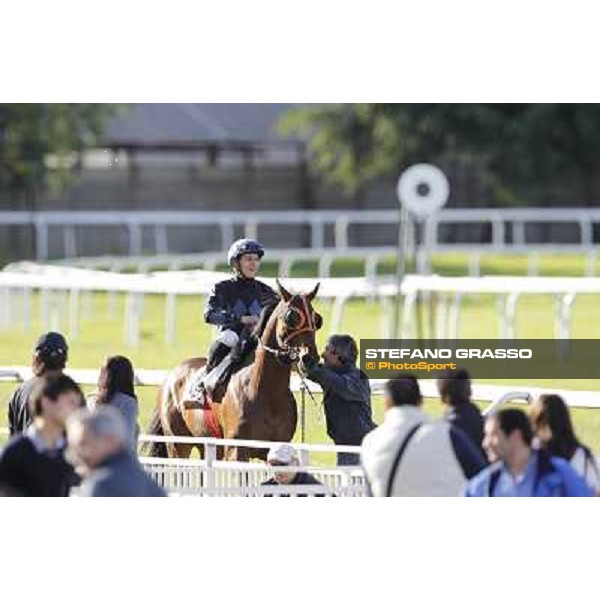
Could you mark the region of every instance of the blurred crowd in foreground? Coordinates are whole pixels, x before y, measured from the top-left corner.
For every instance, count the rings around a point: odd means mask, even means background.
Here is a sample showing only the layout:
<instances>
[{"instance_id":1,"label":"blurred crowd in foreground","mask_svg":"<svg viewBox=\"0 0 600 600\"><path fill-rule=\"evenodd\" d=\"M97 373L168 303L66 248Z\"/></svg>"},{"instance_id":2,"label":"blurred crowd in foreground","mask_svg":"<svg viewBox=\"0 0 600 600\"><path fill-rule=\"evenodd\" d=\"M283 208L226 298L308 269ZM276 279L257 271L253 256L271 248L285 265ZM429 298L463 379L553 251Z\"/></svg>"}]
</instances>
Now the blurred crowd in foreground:
<instances>
[{"instance_id":1,"label":"blurred crowd in foreground","mask_svg":"<svg viewBox=\"0 0 600 600\"><path fill-rule=\"evenodd\" d=\"M356 367L356 342L349 336L331 336L324 352L325 365L300 365L306 375L323 386L327 432L336 444L361 445L360 457L349 453L338 457L338 464L363 469L370 496L595 496L600 492L600 466L589 448L577 438L566 402L556 394L543 394L529 406L528 412L513 408L502 409L484 418L471 397L471 382L465 370L448 371L437 381L440 398L446 408L444 418L435 421L426 415L418 382L413 376L387 381L384 391L385 417L378 427L372 420L369 380ZM63 372L69 355L65 337L53 331L42 335L35 345L32 362L33 377L18 387L9 404L8 420L11 437L0 456L0 495L31 496L162 496L167 495L144 470L138 459L138 403L134 387L134 368L125 356L108 357L100 372L97 391L86 400L78 384ZM298 456L288 443L273 446L266 460L276 471L263 485L319 485L319 480L300 470ZM288 473L282 467L297 467Z\"/></svg>"}]
</instances>

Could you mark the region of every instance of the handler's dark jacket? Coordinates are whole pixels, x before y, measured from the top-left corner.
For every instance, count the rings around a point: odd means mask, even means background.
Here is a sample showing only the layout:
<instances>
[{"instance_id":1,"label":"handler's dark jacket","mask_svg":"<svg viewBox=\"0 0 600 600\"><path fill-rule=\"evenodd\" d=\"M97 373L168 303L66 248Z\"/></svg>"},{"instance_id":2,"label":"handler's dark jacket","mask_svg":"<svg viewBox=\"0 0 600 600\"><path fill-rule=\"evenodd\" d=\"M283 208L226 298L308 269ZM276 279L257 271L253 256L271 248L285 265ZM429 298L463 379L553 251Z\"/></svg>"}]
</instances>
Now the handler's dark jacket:
<instances>
[{"instance_id":1,"label":"handler's dark jacket","mask_svg":"<svg viewBox=\"0 0 600 600\"><path fill-rule=\"evenodd\" d=\"M36 384L39 380L38 376L32 378L22 383L15 391L8 405L8 419L9 431L11 436L25 432L32 420L29 410L28 399Z\"/></svg>"},{"instance_id":2,"label":"handler's dark jacket","mask_svg":"<svg viewBox=\"0 0 600 600\"><path fill-rule=\"evenodd\" d=\"M245 327L240 320L242 316L259 316L262 310L266 306L279 301L279 297L272 288L256 279L247 279L239 277L234 277L216 284L207 300L204 313L205 322L217 326L222 330L233 330L239 335Z\"/></svg>"},{"instance_id":3,"label":"handler's dark jacket","mask_svg":"<svg viewBox=\"0 0 600 600\"><path fill-rule=\"evenodd\" d=\"M364 436L377 426L372 419L369 381L366 375L356 367L352 365L336 368L327 367L309 359L304 364L307 377L311 380L320 384L324 392L324 406L328 435L336 444L345 445L360 445Z\"/></svg>"}]
</instances>

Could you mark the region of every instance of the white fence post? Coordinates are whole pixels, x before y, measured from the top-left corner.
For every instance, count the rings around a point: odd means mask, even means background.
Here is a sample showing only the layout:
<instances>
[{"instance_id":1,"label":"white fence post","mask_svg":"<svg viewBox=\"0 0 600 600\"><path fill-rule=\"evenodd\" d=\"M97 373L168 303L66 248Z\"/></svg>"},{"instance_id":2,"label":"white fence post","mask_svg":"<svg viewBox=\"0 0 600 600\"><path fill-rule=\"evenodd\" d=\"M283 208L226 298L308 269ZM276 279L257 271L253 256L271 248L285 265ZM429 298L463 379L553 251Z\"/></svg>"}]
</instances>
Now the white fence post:
<instances>
[{"instance_id":1,"label":"white fence post","mask_svg":"<svg viewBox=\"0 0 600 600\"><path fill-rule=\"evenodd\" d=\"M204 443L204 457L206 464L206 483L207 487L211 488L215 486L215 481L214 464L216 460L217 456L217 446L208 442Z\"/></svg>"},{"instance_id":2,"label":"white fence post","mask_svg":"<svg viewBox=\"0 0 600 600\"><path fill-rule=\"evenodd\" d=\"M168 345L173 345L175 342L176 320L176 295L171 293L166 295L165 312L165 339Z\"/></svg>"}]
</instances>

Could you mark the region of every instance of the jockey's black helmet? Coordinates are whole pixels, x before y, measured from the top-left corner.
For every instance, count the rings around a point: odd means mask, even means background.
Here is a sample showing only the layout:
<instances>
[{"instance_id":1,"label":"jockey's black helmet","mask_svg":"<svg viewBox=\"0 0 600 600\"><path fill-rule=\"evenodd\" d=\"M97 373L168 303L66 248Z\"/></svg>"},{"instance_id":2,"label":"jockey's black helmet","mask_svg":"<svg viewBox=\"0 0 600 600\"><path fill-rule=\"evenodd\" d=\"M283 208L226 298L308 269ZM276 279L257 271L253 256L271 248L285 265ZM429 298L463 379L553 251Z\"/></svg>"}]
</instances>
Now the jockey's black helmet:
<instances>
[{"instance_id":1,"label":"jockey's black helmet","mask_svg":"<svg viewBox=\"0 0 600 600\"><path fill-rule=\"evenodd\" d=\"M248 254L256 254L261 259L264 255L264 249L262 245L255 240L247 238L243 238L235 241L228 250L228 262L230 266L234 266L234 262L238 260L242 256Z\"/></svg>"}]
</instances>

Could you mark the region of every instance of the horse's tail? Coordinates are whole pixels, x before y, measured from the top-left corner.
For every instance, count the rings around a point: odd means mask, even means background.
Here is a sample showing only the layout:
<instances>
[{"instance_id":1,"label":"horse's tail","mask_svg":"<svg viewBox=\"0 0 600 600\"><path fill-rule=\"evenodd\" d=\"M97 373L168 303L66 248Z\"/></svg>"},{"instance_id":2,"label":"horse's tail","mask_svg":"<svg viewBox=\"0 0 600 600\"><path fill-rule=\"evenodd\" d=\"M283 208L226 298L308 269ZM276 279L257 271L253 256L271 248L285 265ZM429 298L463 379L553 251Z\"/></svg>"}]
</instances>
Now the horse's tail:
<instances>
[{"instance_id":1,"label":"horse's tail","mask_svg":"<svg viewBox=\"0 0 600 600\"><path fill-rule=\"evenodd\" d=\"M143 451L152 457L167 458L168 454L166 444L162 442L147 442L143 447ZM151 420L149 425L148 432L151 435L164 436L164 431L161 419L160 408L157 404L152 414Z\"/></svg>"},{"instance_id":2,"label":"horse's tail","mask_svg":"<svg viewBox=\"0 0 600 600\"><path fill-rule=\"evenodd\" d=\"M167 423L167 432L165 429L161 416L162 413L169 413L168 408L171 402L175 402L176 392L175 384L177 377L177 370L172 370L159 389L156 405L152 414L148 430L148 434L157 436L172 435L171 424ZM144 452L152 457L165 458L169 457L167 446L164 442L158 442L149 442L144 445Z\"/></svg>"}]
</instances>

